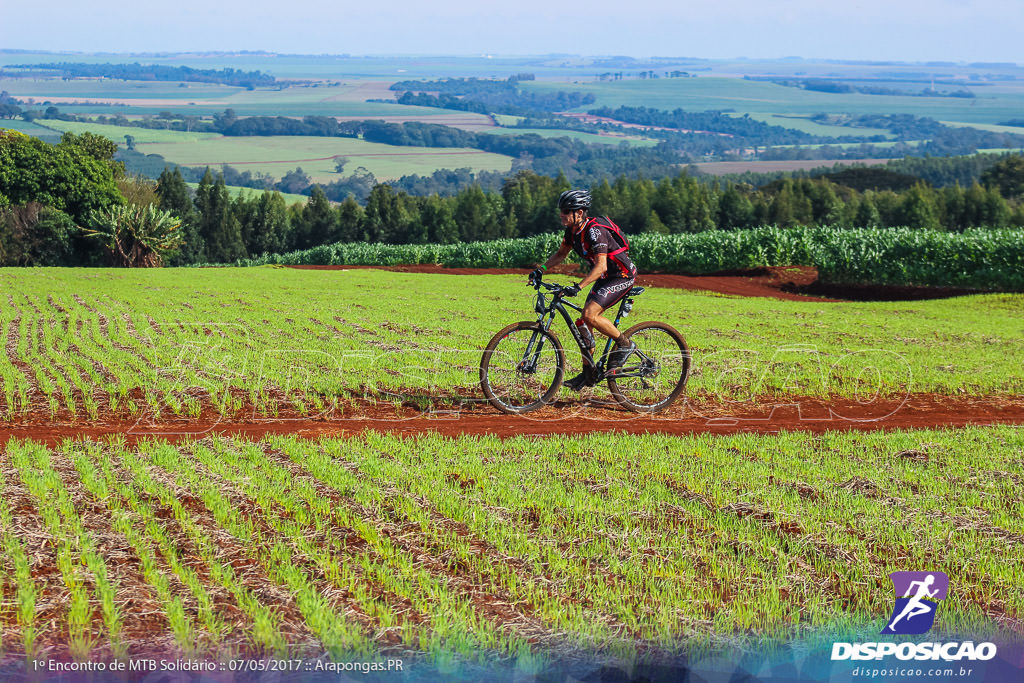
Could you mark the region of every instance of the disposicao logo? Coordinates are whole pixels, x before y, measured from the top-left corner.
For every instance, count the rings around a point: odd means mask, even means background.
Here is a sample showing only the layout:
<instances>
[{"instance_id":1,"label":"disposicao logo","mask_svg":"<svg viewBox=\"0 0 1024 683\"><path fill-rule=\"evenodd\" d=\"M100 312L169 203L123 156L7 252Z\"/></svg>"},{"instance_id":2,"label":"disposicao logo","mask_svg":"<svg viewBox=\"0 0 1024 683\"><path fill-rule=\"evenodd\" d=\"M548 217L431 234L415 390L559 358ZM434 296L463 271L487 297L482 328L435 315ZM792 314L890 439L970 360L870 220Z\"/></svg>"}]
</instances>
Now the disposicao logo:
<instances>
[{"instance_id":1,"label":"disposicao logo","mask_svg":"<svg viewBox=\"0 0 1024 683\"><path fill-rule=\"evenodd\" d=\"M894 586L896 599L892 614L885 628L880 633L884 635L890 634L913 635L926 633L933 625L938 602L946 598L949 586L948 576L942 572L920 572L900 571L889 574Z\"/></svg>"},{"instance_id":2,"label":"disposicao logo","mask_svg":"<svg viewBox=\"0 0 1024 683\"><path fill-rule=\"evenodd\" d=\"M916 572L902 571L889 574L895 588L895 604L891 615L881 635L917 635L926 633L933 626L938 603L946 598L949 587L949 578L944 572ZM892 655L901 660L986 661L995 657L997 653L996 645L988 642L977 644L971 641L938 643L934 642L909 642L833 643L831 660L879 660Z\"/></svg>"}]
</instances>

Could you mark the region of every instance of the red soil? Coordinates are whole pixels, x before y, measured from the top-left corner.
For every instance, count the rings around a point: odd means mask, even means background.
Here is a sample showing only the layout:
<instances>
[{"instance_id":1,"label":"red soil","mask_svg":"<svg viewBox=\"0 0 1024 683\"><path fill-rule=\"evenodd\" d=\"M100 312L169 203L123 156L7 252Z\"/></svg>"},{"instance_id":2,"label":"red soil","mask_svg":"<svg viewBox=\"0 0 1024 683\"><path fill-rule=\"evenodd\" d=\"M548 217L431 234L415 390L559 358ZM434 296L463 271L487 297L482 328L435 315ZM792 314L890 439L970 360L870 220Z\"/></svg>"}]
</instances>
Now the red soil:
<instances>
[{"instance_id":1,"label":"red soil","mask_svg":"<svg viewBox=\"0 0 1024 683\"><path fill-rule=\"evenodd\" d=\"M122 434L130 443L149 436L178 440L217 434L259 438L266 434L290 433L307 437L338 436L372 430L406 435L434 431L445 435L490 434L501 436L571 434L605 431L676 434L799 431L857 430L866 431L996 424L1024 425L1024 396L956 397L924 394L874 399L863 403L847 398L759 397L743 402L725 402L709 396L686 397L664 413L651 416L625 412L608 398L585 395L580 399L566 391L555 405L523 417L500 414L480 397L429 397L412 390L377 402L358 400L344 402L343 409L313 417L281 413L278 418L259 417L251 407L229 416L219 416L210 411L193 420L162 419L157 421L110 414L93 423L63 422L44 412L22 416L18 422L0 425L0 446L12 438L29 438L55 444L67 438L84 437L96 439ZM796 301L830 302L838 300L801 295L797 292L827 290L818 283L815 268L768 268L698 277L664 274L641 274L639 285L718 292L738 296L763 296ZM436 265L403 266L299 266L308 269L335 270L375 267L398 272L456 274L526 274L525 269L486 269L446 268ZM916 298L966 293L959 290L867 289L828 290L829 295L855 299ZM554 267L554 275L578 275L573 265Z\"/></svg>"},{"instance_id":2,"label":"red soil","mask_svg":"<svg viewBox=\"0 0 1024 683\"><path fill-rule=\"evenodd\" d=\"M973 293L969 290L952 288L932 288L901 286L883 286L830 285L819 282L817 268L805 266L765 267L697 276L656 273L641 273L637 279L637 285L697 291L708 291L737 296L765 297L795 301L833 301L847 300L870 301L912 300L950 297ZM401 272L460 275L511 274L521 275L525 279L529 270L524 268L450 268L434 264L388 266L291 266L299 269L338 270L369 268ZM573 265L561 265L552 269L551 274L578 277L584 275Z\"/></svg>"},{"instance_id":3,"label":"red soil","mask_svg":"<svg viewBox=\"0 0 1024 683\"><path fill-rule=\"evenodd\" d=\"M555 405L525 416L504 415L476 397L469 401L437 400L422 410L414 396L397 397L395 403L348 402L342 410L333 410L314 417L291 416L274 418L258 416L249 408L223 418L209 412L194 420L161 420L133 419L115 416L92 423L54 423L48 414L28 415L18 422L0 427L0 446L12 438L38 440L54 445L68 438L100 439L121 434L131 443L154 436L176 441L215 435L238 436L254 439L270 434L292 434L311 438L349 435L369 430L405 435L434 432L449 436L490 434L504 437L522 435L584 434L596 431L618 431L631 434L652 433L678 435L702 433L723 434L744 432L775 433L782 431L869 431L1002 424L1024 425L1024 397L957 397L923 394L861 402L849 398L763 397L743 402L725 402L701 396L678 402L663 414L647 415L625 412L610 400L597 396L576 397L566 391Z\"/></svg>"}]
</instances>

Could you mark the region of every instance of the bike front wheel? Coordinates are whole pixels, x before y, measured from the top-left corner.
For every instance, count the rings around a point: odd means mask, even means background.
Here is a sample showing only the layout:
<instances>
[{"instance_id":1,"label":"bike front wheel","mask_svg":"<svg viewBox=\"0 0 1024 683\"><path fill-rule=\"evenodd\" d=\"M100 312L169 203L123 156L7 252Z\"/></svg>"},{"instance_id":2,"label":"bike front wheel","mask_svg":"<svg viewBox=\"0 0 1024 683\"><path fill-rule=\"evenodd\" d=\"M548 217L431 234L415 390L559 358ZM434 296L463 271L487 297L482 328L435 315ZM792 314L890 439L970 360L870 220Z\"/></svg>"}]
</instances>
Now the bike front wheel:
<instances>
[{"instance_id":1,"label":"bike front wheel","mask_svg":"<svg viewBox=\"0 0 1024 683\"><path fill-rule=\"evenodd\" d=\"M689 374L691 358L689 350L681 334L669 325L657 322L645 322L632 327L623 333L624 337L636 343L637 351L631 353L622 366L614 369L608 379L609 390L618 403L628 410L653 413L667 408L684 390Z\"/></svg>"},{"instance_id":2,"label":"bike front wheel","mask_svg":"<svg viewBox=\"0 0 1024 683\"><path fill-rule=\"evenodd\" d=\"M494 335L484 351L480 366L481 389L491 404L505 413L520 414L536 410L553 401L563 381L565 363L563 348L554 333L545 329L536 322L519 322L508 326Z\"/></svg>"}]
</instances>

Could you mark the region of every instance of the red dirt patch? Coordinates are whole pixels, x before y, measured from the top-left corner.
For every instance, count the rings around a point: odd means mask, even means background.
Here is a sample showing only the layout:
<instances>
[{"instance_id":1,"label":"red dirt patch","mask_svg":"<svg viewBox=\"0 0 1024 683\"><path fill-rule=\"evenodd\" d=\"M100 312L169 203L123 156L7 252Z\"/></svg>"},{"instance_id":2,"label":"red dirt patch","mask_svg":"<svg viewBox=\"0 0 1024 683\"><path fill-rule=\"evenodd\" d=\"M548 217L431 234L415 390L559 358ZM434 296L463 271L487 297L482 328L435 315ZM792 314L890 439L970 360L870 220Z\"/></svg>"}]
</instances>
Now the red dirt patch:
<instances>
[{"instance_id":1,"label":"red dirt patch","mask_svg":"<svg viewBox=\"0 0 1024 683\"><path fill-rule=\"evenodd\" d=\"M504 437L523 435L583 434L598 431L619 431L632 434L653 433L684 435L701 433L724 434L745 432L774 433L781 431L870 431L1003 424L1024 425L1024 397L956 397L913 393L907 397L881 398L866 404L849 398L763 397L741 403L727 403L707 397L691 397L661 414L651 416L625 412L612 402L596 397L557 401L552 407L524 416L504 415L482 402L443 403L439 401L424 409L414 408L412 394L405 403L350 401L343 410L329 411L314 418L284 416L272 419L254 415L251 407L222 418L208 412L196 420L163 420L151 422L112 417L84 425L53 422L48 413L26 416L18 423L0 427L0 446L12 438L31 439L55 445L68 438L84 437L97 440L122 434L129 443L152 437L178 441L218 434L257 439L269 434L293 434L309 438L343 436L370 430L405 435L434 432L449 436L489 434Z\"/></svg>"},{"instance_id":2,"label":"red dirt patch","mask_svg":"<svg viewBox=\"0 0 1024 683\"><path fill-rule=\"evenodd\" d=\"M695 276L659 273L642 273L637 278L636 285L694 291L707 291L736 296L767 297L783 300L824 302L853 301L898 301L943 298L979 293L968 289L878 285L831 285L819 282L817 268L806 266L778 266L719 272L714 274ZM461 275L514 274L523 276L525 281L528 268L450 268L436 264L417 264L388 266L338 265L325 266L313 265L289 266L294 268L320 270L341 270L371 268L399 272ZM563 264L552 269L551 275L582 276L576 265Z\"/></svg>"}]
</instances>

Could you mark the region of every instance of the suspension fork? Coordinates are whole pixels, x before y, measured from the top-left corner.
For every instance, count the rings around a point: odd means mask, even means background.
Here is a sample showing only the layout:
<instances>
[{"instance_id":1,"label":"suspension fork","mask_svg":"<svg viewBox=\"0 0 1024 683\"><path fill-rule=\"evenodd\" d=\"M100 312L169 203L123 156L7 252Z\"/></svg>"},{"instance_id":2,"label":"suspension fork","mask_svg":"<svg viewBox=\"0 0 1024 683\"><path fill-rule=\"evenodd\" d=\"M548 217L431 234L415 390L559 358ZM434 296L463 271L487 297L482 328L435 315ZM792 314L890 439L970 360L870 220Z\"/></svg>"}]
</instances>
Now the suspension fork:
<instances>
[{"instance_id":1,"label":"suspension fork","mask_svg":"<svg viewBox=\"0 0 1024 683\"><path fill-rule=\"evenodd\" d=\"M523 355L522 359L518 364L516 368L522 372L529 373L535 372L541 352L542 354L545 337L535 330L531 336ZM539 315L537 322L543 330L548 331L554 319L554 314L550 310ZM545 323L545 316L549 319Z\"/></svg>"}]
</instances>

